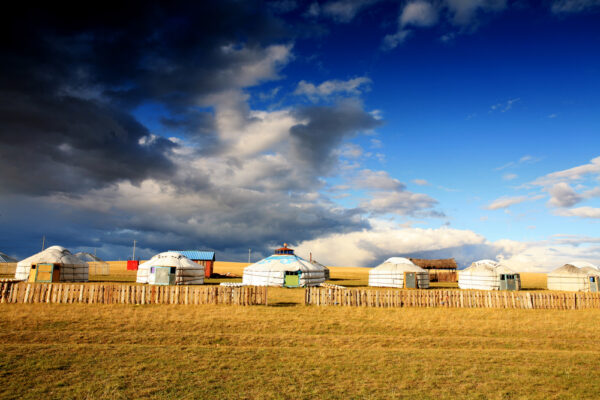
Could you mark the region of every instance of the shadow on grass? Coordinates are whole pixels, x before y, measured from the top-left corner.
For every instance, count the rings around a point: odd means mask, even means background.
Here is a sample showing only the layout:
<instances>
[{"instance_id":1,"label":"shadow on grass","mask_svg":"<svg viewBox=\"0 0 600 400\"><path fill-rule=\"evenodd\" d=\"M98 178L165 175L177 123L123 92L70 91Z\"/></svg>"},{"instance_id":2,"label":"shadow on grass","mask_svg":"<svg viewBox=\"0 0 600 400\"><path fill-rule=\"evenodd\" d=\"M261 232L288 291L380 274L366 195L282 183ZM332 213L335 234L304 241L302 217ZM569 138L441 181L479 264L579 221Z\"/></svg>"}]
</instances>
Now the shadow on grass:
<instances>
[{"instance_id":1,"label":"shadow on grass","mask_svg":"<svg viewBox=\"0 0 600 400\"><path fill-rule=\"evenodd\" d=\"M300 305L300 303L294 302L277 302L273 303L269 302L268 306L271 307L293 307L299 305Z\"/></svg>"}]
</instances>

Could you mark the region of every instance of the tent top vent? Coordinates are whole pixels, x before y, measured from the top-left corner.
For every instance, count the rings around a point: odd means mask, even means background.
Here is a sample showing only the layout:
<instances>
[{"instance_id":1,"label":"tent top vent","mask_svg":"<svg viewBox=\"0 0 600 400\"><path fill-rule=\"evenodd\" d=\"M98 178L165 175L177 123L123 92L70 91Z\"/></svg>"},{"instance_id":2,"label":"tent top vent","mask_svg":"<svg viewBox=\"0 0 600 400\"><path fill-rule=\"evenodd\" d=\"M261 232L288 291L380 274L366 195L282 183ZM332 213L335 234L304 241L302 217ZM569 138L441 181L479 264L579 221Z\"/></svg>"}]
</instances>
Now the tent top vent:
<instances>
[{"instance_id":1,"label":"tent top vent","mask_svg":"<svg viewBox=\"0 0 600 400\"><path fill-rule=\"evenodd\" d=\"M284 243L283 247L276 249L274 254L277 255L294 255L294 250L292 249L287 247L287 243Z\"/></svg>"}]
</instances>

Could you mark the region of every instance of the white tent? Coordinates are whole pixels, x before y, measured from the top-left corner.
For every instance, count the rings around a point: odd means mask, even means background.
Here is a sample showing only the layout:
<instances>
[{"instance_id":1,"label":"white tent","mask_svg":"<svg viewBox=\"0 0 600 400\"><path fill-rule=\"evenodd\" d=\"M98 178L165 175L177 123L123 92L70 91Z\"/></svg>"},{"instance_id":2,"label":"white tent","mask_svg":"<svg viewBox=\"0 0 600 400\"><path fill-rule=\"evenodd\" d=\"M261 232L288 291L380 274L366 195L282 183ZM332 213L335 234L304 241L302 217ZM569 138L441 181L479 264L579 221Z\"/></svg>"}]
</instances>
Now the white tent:
<instances>
[{"instance_id":1,"label":"white tent","mask_svg":"<svg viewBox=\"0 0 600 400\"><path fill-rule=\"evenodd\" d=\"M458 272L458 284L459 288L464 289L491 290L520 290L521 286L520 274L517 273L504 265L492 260L481 260L472 263L469 267Z\"/></svg>"},{"instance_id":2,"label":"white tent","mask_svg":"<svg viewBox=\"0 0 600 400\"><path fill-rule=\"evenodd\" d=\"M171 284L183 285L190 284L204 284L204 279L205 267L201 264L195 263L180 253L170 251L157 254L148 261L140 265L138 269L136 283L160 284L164 285Z\"/></svg>"},{"instance_id":3,"label":"white tent","mask_svg":"<svg viewBox=\"0 0 600 400\"><path fill-rule=\"evenodd\" d=\"M598 281L600 278L600 272L594 265L587 263L573 262L564 265L549 273L547 277L547 288L550 290L575 291L582 291L586 292L593 291L598 291Z\"/></svg>"},{"instance_id":4,"label":"white tent","mask_svg":"<svg viewBox=\"0 0 600 400\"><path fill-rule=\"evenodd\" d=\"M284 243L284 247L276 250L274 254L256 263L244 268L243 277L243 283L247 285L289 287L296 287L317 286L325 281L325 272L324 267L319 264L312 263L294 254L293 250L289 248Z\"/></svg>"},{"instance_id":5,"label":"white tent","mask_svg":"<svg viewBox=\"0 0 600 400\"><path fill-rule=\"evenodd\" d=\"M330 278L330 272L329 268L325 266L317 261L313 259L309 261L315 266L323 268L324 272L324 276L325 280L331 279Z\"/></svg>"},{"instance_id":6,"label":"white tent","mask_svg":"<svg viewBox=\"0 0 600 400\"><path fill-rule=\"evenodd\" d=\"M429 272L411 262L409 259L401 257L393 257L388 259L381 264L369 271L369 281L367 285L377 287L418 288L429 289ZM405 275L407 279L405 283Z\"/></svg>"},{"instance_id":7,"label":"white tent","mask_svg":"<svg viewBox=\"0 0 600 400\"><path fill-rule=\"evenodd\" d=\"M15 279L22 280L29 280L32 269L38 273L31 275L31 281L56 281L53 277L55 273L61 282L67 281L72 282L84 282L88 281L88 264L76 257L68 250L60 246L52 246L19 262L15 274ZM49 274L46 280L41 278L42 272L44 269L44 275ZM53 271L60 271L59 274Z\"/></svg>"}]
</instances>

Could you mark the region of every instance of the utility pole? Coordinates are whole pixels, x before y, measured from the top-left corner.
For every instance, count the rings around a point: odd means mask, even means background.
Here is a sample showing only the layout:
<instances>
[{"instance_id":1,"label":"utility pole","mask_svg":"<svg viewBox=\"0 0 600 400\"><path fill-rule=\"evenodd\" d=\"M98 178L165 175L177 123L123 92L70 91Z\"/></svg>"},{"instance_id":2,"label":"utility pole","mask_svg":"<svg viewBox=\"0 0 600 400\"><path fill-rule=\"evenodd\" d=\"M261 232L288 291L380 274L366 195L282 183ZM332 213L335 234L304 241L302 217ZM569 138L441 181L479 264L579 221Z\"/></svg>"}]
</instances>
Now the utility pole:
<instances>
[{"instance_id":1,"label":"utility pole","mask_svg":"<svg viewBox=\"0 0 600 400\"><path fill-rule=\"evenodd\" d=\"M42 247L42 251L44 250L45 246L45 234L43 237Z\"/></svg>"},{"instance_id":2,"label":"utility pole","mask_svg":"<svg viewBox=\"0 0 600 400\"><path fill-rule=\"evenodd\" d=\"M135 252L136 244L136 240L134 240L133 243L133 253L132 260L135 260Z\"/></svg>"},{"instance_id":3,"label":"utility pole","mask_svg":"<svg viewBox=\"0 0 600 400\"><path fill-rule=\"evenodd\" d=\"M248 258L248 263L252 262L251 261L251 250L249 247Z\"/></svg>"}]
</instances>

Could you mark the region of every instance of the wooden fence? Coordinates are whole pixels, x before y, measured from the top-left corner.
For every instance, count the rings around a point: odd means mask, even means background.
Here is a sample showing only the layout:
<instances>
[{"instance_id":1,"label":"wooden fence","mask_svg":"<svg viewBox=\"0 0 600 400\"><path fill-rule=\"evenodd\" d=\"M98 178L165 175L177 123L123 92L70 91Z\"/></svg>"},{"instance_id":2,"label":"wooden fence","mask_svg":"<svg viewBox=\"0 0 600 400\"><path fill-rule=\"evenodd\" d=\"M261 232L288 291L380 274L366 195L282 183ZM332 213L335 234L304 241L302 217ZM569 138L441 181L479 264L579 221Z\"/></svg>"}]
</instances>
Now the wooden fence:
<instances>
[{"instance_id":1,"label":"wooden fence","mask_svg":"<svg viewBox=\"0 0 600 400\"><path fill-rule=\"evenodd\" d=\"M235 287L207 286L165 286L143 285L111 284L51 283L45 284L4 281L0 283L0 303L86 303L109 304L188 304L193 305L204 304L267 305L267 288L251 286Z\"/></svg>"},{"instance_id":2,"label":"wooden fence","mask_svg":"<svg viewBox=\"0 0 600 400\"><path fill-rule=\"evenodd\" d=\"M529 309L587 309L600 308L600 293L570 292L546 291L541 292L507 291L444 290L405 290L401 289L389 290L345 289L311 287L306 289L305 298L305 304L310 305L349 306L374 307L435 307L458 308L506 308Z\"/></svg>"}]
</instances>

